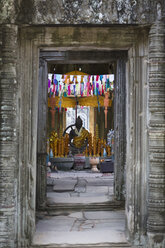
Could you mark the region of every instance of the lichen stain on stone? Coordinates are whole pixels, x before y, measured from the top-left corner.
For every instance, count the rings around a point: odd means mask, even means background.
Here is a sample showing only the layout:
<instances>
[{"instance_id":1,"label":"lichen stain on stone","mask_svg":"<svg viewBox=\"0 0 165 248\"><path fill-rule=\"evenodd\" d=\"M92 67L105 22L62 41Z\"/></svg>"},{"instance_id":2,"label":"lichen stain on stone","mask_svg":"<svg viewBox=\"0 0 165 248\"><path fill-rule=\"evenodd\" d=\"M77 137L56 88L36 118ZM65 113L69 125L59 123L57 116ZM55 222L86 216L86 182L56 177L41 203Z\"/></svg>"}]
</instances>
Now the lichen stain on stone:
<instances>
[{"instance_id":1,"label":"lichen stain on stone","mask_svg":"<svg viewBox=\"0 0 165 248\"><path fill-rule=\"evenodd\" d=\"M126 208L127 212L126 210L127 220L127 224L128 228L130 231L130 233L133 233L134 231L134 210L132 206L130 205Z\"/></svg>"},{"instance_id":2,"label":"lichen stain on stone","mask_svg":"<svg viewBox=\"0 0 165 248\"><path fill-rule=\"evenodd\" d=\"M14 0L1 0L0 3L0 23L4 21L7 21L13 23L15 19L14 20L15 16L15 11Z\"/></svg>"},{"instance_id":3,"label":"lichen stain on stone","mask_svg":"<svg viewBox=\"0 0 165 248\"><path fill-rule=\"evenodd\" d=\"M62 1L56 0L52 1L52 0L43 1L39 0L35 0L35 2L36 14L34 18L35 18L35 22L40 23L46 23L53 24L51 23L58 24L59 24L63 22L62 20L62 16L64 16L64 12L63 8Z\"/></svg>"},{"instance_id":4,"label":"lichen stain on stone","mask_svg":"<svg viewBox=\"0 0 165 248\"><path fill-rule=\"evenodd\" d=\"M155 235L154 240L155 243L162 243L164 238L164 236L160 234L161 235Z\"/></svg>"},{"instance_id":5,"label":"lichen stain on stone","mask_svg":"<svg viewBox=\"0 0 165 248\"><path fill-rule=\"evenodd\" d=\"M2 10L0 14L0 22L17 23L32 24L109 24L117 23L120 24L130 24L151 22L155 18L155 14L154 7L156 7L154 0L148 1L150 0L77 0L73 1L67 0L45 0L47 1L39 0L19 0L21 1L13 0L1 0L0 5L0 9ZM163 8L162 6L162 11L165 11ZM163 0L159 1L163 3Z\"/></svg>"},{"instance_id":6,"label":"lichen stain on stone","mask_svg":"<svg viewBox=\"0 0 165 248\"><path fill-rule=\"evenodd\" d=\"M119 0L116 2L117 10L119 19L119 23L121 24L124 23L132 23L130 22L135 21L135 18L133 18L134 14L134 8L136 7L137 3L137 1L135 0L128 0L122 1L124 0Z\"/></svg>"},{"instance_id":7,"label":"lichen stain on stone","mask_svg":"<svg viewBox=\"0 0 165 248\"><path fill-rule=\"evenodd\" d=\"M103 31L105 32L101 32L101 31L97 33L97 40L95 40L99 43L101 43L107 39L107 37L109 34L108 30L105 30L108 32Z\"/></svg>"},{"instance_id":8,"label":"lichen stain on stone","mask_svg":"<svg viewBox=\"0 0 165 248\"><path fill-rule=\"evenodd\" d=\"M51 38L52 42L55 42L57 44L66 43L71 41L73 36L73 29L69 27L65 27L59 30L59 28L56 28L56 32L52 33L52 37Z\"/></svg>"},{"instance_id":9,"label":"lichen stain on stone","mask_svg":"<svg viewBox=\"0 0 165 248\"><path fill-rule=\"evenodd\" d=\"M26 23L32 23L32 22L34 19L34 17L36 13L35 5L34 2L36 1L32 0L21 0L20 5L17 5L17 12L18 12L17 16L17 20L16 20L17 22Z\"/></svg>"},{"instance_id":10,"label":"lichen stain on stone","mask_svg":"<svg viewBox=\"0 0 165 248\"><path fill-rule=\"evenodd\" d=\"M78 23L79 16L81 15L81 10L82 0L78 0L74 1L64 0L63 3L64 15L63 19L64 17L64 22L69 22L67 21L72 22L74 20Z\"/></svg>"},{"instance_id":11,"label":"lichen stain on stone","mask_svg":"<svg viewBox=\"0 0 165 248\"><path fill-rule=\"evenodd\" d=\"M81 35L82 35L81 31L79 27L78 27L74 29L73 36L73 40L75 41L79 41L81 39ZM84 33L84 35L85 35L85 34Z\"/></svg>"}]
</instances>

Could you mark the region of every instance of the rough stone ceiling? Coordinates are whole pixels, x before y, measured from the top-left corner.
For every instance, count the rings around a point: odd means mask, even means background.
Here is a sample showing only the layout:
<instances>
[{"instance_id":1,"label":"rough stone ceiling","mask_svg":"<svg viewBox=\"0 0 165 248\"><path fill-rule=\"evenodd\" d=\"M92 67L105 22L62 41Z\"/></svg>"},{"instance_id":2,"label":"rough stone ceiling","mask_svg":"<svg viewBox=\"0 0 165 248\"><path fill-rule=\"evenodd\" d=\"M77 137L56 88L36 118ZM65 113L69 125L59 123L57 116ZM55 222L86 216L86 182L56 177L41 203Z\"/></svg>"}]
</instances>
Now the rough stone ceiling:
<instances>
[{"instance_id":1,"label":"rough stone ceiling","mask_svg":"<svg viewBox=\"0 0 165 248\"><path fill-rule=\"evenodd\" d=\"M13 23L36 24L149 24L155 20L157 4L159 3L163 14L165 12L164 0L154 1L156 0L76 0L72 1L68 0L41 0L21 0L17 1L13 0L1 0L0 5L0 9L2 10L0 14L0 23Z\"/></svg>"}]
</instances>

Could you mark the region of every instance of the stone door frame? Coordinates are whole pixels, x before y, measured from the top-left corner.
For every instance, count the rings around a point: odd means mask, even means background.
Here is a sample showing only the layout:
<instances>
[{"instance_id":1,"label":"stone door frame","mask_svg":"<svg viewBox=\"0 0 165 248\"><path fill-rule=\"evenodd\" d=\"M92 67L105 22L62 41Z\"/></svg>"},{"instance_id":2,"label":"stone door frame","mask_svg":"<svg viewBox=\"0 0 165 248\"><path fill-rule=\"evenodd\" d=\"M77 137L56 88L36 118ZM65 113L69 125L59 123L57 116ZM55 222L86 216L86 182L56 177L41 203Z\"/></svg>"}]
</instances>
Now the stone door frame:
<instances>
[{"instance_id":1,"label":"stone door frame","mask_svg":"<svg viewBox=\"0 0 165 248\"><path fill-rule=\"evenodd\" d=\"M46 205L46 170L45 166L46 162L46 151L47 131L46 133L47 125L47 69L48 63L52 62L56 64L68 64L103 63L115 63L115 91L114 112L115 145L115 154L119 154L115 158L115 170L114 191L115 199L120 200L125 200L125 168L126 146L126 119L125 121L126 115L125 105L126 103L125 98L126 94L125 90L126 80L125 72L127 56L127 51L108 51L102 50L90 51L80 51L77 47L77 52L72 47L70 51L64 48L60 51L47 51L47 49L43 49L40 51L39 76L39 94L38 123L37 146L37 209L43 209Z\"/></svg>"},{"instance_id":2,"label":"stone door frame","mask_svg":"<svg viewBox=\"0 0 165 248\"><path fill-rule=\"evenodd\" d=\"M22 27L19 31L19 43L18 66L17 70L18 74L18 95L17 93L19 108L19 160L18 177L26 182L22 185L20 179L17 191L20 198L20 204L18 210L18 222L19 230L17 238L20 247L23 247L23 242L29 242L32 238L35 228L36 198L36 190L37 152L38 102L39 88L38 90L39 74L39 58L41 49L46 48L49 50L61 50L65 49L94 50L118 51L123 50L128 51L128 59L126 63L126 124L126 184L126 202L125 206L126 216L126 229L129 239L139 243L143 240L146 233L147 209L147 198L148 158L146 155L148 151L147 132L147 124L148 118L147 113L148 80L147 76L148 64L148 28L140 28L137 26L115 26L94 27L70 26L66 28L65 26L49 27L36 26L32 27ZM38 161L42 164L45 151L44 149ZM120 65L118 69L120 81L122 65ZM44 168L40 173L44 175ZM43 61L44 67L47 68L45 62ZM44 72L46 76L46 68ZM122 64L122 61L117 62Z\"/></svg>"}]
</instances>

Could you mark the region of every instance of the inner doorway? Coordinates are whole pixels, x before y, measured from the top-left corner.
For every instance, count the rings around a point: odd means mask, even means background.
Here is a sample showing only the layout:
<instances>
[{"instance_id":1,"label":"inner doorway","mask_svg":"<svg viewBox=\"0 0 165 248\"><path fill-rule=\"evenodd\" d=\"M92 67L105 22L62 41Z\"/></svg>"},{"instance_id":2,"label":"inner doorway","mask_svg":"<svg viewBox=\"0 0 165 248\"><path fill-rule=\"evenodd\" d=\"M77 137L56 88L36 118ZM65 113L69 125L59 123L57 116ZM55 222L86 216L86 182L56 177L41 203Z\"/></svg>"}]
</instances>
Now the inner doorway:
<instances>
[{"instance_id":1,"label":"inner doorway","mask_svg":"<svg viewBox=\"0 0 165 248\"><path fill-rule=\"evenodd\" d=\"M50 138L52 131L59 138L67 127L75 123L77 117L80 116L84 128L91 134L92 142L91 146L93 145L94 136L96 136L96 142L100 142L99 147L96 143L96 151L94 152L92 147L87 147L86 152L86 156L103 156L103 148L105 148L104 152L110 154L107 156L113 155L114 151L114 147L112 147L111 140L109 136L113 136L114 141L114 106L114 65L109 63L106 64L87 64L79 66L74 64L65 65L53 64L48 65L48 112L47 129L48 135L46 136ZM63 154L52 154L56 157L66 157L65 151L62 151ZM54 146L52 143L52 150L54 153ZM77 66L80 70L74 70ZM71 72L67 73L70 68ZM82 72L82 69L86 72ZM55 150L58 150L57 146ZM107 96L105 97L105 92ZM110 140L108 141L108 136Z\"/></svg>"},{"instance_id":2,"label":"inner doorway","mask_svg":"<svg viewBox=\"0 0 165 248\"><path fill-rule=\"evenodd\" d=\"M42 69L45 69L40 71L43 73L40 73L42 81L41 79L41 82L45 81L43 79L43 78L47 79L47 76L49 72L49 63L48 58L46 54L46 57L42 56L42 60L44 57L44 62L42 68ZM53 210L52 209L53 204L50 208L50 203L49 206L49 211L56 211L56 215L57 213L57 212L62 210L62 205L67 202L62 202L61 206L60 204L60 209L58 208L57 203L58 202L55 202ZM121 75L122 67L123 66L119 65L121 63L114 63L115 65L115 71L116 75L117 75ZM107 205L103 204L101 205L99 201L98 208L100 210L106 208L108 208L105 210L110 210L110 206L109 201ZM66 122L66 114L65 117L62 115L63 116L59 118L58 124L63 123L65 118L65 124ZM85 181L83 180L79 180L79 177L77 177L78 179L77 183L80 183L78 190L81 188L81 190L83 190L82 183ZM77 208L76 204L71 203L73 204L69 205L71 206L67 205L67 211L69 207L70 208L69 210L73 211L75 205L76 209ZM84 224L86 228L86 224L90 226L90 225L92 226L93 225L89 217L89 222L87 219L87 224L85 221ZM119 218L123 220L124 222L124 213L119 213ZM59 178L60 173L58 173L57 172L55 180L58 176ZM49 200L45 203L47 204L48 201L51 200L48 196L48 198L45 197L45 199L47 199ZM64 182L65 181L64 177L62 177L62 181ZM85 220L83 219L85 218L79 218L81 219L80 222ZM118 72L120 68L120 73L118 74L116 72L117 70ZM104 115L104 110L103 111L99 111ZM64 207L65 213L66 215L66 207ZM120 81L120 77L118 76L118 81ZM47 140L47 131L45 137ZM57 195L58 193L56 191L56 198L57 200ZM45 84L44 86L42 89L42 90L45 89ZM59 131L60 133L60 124L59 127L58 133ZM46 93L45 95L45 99L47 99ZM96 203L94 207L96 211ZM122 233L124 233L124 229L120 231L122 231ZM122 242L126 242L123 238ZM59 115L59 111L58 110L57 115ZM114 207L114 202L112 203L113 207ZM35 235L36 240L35 241L37 240L37 237ZM56 242L58 238L56 236ZM94 240L90 242L92 242L92 243L96 240ZM54 64L53 66L53 71L54 69ZM77 105L77 110L78 108L78 103ZM45 133L42 133L42 137L43 135ZM76 192L77 194L81 192ZM44 200L44 198L43 196L42 200ZM89 214L89 211L87 211L88 213L86 214ZM81 226L81 223L79 223L80 225L78 226ZM101 120L104 120L105 116L104 118ZM121 206L119 203L119 207ZM79 213L75 213L76 215ZM70 219L70 215L69 213L69 217ZM84 240L84 236L82 236L83 238ZM115 60L114 60L114 61L118 62ZM50 63L51 65L52 63L52 62ZM43 116L43 114L40 115ZM92 206L93 205L89 206L92 207ZM120 214L121 214L123 215L121 216ZM105 225L107 224L105 223L104 223ZM105 122L103 125L104 126ZM42 179L41 181L43 182ZM98 221L97 219L96 222ZM118 242L117 239L116 241ZM47 70L48 68L48 72ZM66 113L65 111L64 113ZM49 189L47 190L49 191ZM48 193L49 196L49 192ZM79 201L78 203L80 203ZM91 212L90 214L92 214ZM61 242L60 240L59 242ZM108 59L109 61L109 58ZM56 71L56 68L55 69ZM117 80L117 77L116 78ZM47 89L46 90L47 92ZM47 100L46 101L47 103ZM39 105L40 107L40 104ZM46 142L45 143L46 145ZM46 164L46 161L45 162ZM40 178L41 180L41 177ZM64 186L64 183L63 184ZM113 188L113 185L112 186ZM84 206L83 207L84 209ZM124 236L123 237L124 239Z\"/></svg>"},{"instance_id":3,"label":"inner doorway","mask_svg":"<svg viewBox=\"0 0 165 248\"><path fill-rule=\"evenodd\" d=\"M38 127L38 158L37 181L37 208L41 208L45 205L46 201L46 170L45 165L46 161L47 143L47 99L48 96L47 91L48 63L54 72L54 64L60 68L60 67L64 69L63 65L86 64L92 65L93 63L101 65L105 65L103 67L99 66L93 66L96 70L96 75L101 67L107 70L105 64L109 66L114 64L115 79L114 90L115 94L114 103L114 130L115 134L114 151L117 155L114 159L115 183L115 198L118 200L123 200L125 192L125 155L126 151L125 149L126 145L125 118L125 98L126 85L125 78L125 67L127 55L127 52L123 51L81 51L69 50L63 51L54 52L50 51L41 51L40 54L39 86L39 99L38 122L40 124ZM103 111L99 112L104 115Z\"/></svg>"},{"instance_id":4,"label":"inner doorway","mask_svg":"<svg viewBox=\"0 0 165 248\"><path fill-rule=\"evenodd\" d=\"M90 177L103 179L103 175L110 181L108 186L108 180L102 180L101 184L106 187L107 186L105 194L111 191L111 197L113 193L114 157L114 125L113 121L114 73L114 66L112 63L100 64L84 64L78 65L76 64L62 65L52 63L48 65L48 106L47 137L49 137L47 141L48 147L47 156L48 181L51 182L51 177L56 179L63 176L65 176L63 171L72 172L72 174L66 173L67 177ZM47 196L54 196L54 200L55 194L49 192L51 191L59 192L64 190L69 191L70 181L68 187L53 187L53 189L49 183ZM76 133L76 138L71 139L71 132L77 131L77 125L75 128L75 123L79 117L83 123L79 133ZM80 137L85 134L81 134L81 129L86 132L85 141ZM84 185L84 192L87 185ZM93 165L93 161L98 162ZM92 173L97 173L97 175L92 175ZM95 187L96 192L99 187ZM53 203L58 203L55 199ZM77 180L74 186L78 184ZM57 181L53 183L57 185ZM71 72L67 73L69 69ZM78 68L78 70L73 69ZM75 143L79 140L77 144Z\"/></svg>"}]
</instances>

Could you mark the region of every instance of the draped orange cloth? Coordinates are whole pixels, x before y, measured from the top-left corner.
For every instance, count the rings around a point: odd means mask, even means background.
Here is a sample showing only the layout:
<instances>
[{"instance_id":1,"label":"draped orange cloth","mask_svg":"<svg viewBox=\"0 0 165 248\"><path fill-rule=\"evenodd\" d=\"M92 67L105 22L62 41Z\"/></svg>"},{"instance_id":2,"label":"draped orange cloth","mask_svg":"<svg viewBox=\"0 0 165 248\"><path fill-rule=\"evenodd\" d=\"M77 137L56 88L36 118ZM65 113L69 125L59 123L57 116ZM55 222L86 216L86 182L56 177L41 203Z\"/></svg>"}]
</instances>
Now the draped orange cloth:
<instances>
[{"instance_id":1,"label":"draped orange cloth","mask_svg":"<svg viewBox=\"0 0 165 248\"><path fill-rule=\"evenodd\" d=\"M85 73L80 71L71 71L73 72L69 72L64 75L68 75L67 76L64 82L65 82L65 84L71 83L70 78L70 77L72 74L75 78L77 83L77 74L78 76L81 75L82 77L81 78L81 82L83 82L83 76L84 76L87 75L89 75Z\"/></svg>"},{"instance_id":2,"label":"draped orange cloth","mask_svg":"<svg viewBox=\"0 0 165 248\"><path fill-rule=\"evenodd\" d=\"M98 98L97 100L97 96L91 96L87 97L79 97L77 98L78 102L78 105L83 106L99 107L98 106L98 100L99 98L99 101L100 107L104 107L104 96L98 96ZM74 97L62 97L61 102L62 100L61 107L64 108L74 108L76 105L76 98ZM59 101L60 97L56 96L55 97L56 101L55 102L55 107L59 107ZM51 107L51 98L54 96L52 96L48 98L48 107ZM110 107L112 106L112 100L109 100L109 102L107 106Z\"/></svg>"},{"instance_id":3,"label":"draped orange cloth","mask_svg":"<svg viewBox=\"0 0 165 248\"><path fill-rule=\"evenodd\" d=\"M89 134L89 133L85 128L81 128L83 129L81 130L79 135L74 137L73 140L73 144L74 144L76 148L80 148L85 144L85 140L88 138Z\"/></svg>"},{"instance_id":4,"label":"draped orange cloth","mask_svg":"<svg viewBox=\"0 0 165 248\"><path fill-rule=\"evenodd\" d=\"M107 115L108 111L109 99L109 93L107 92L106 91L104 101L105 111L104 109L105 117L105 128L107 128Z\"/></svg>"}]
</instances>

